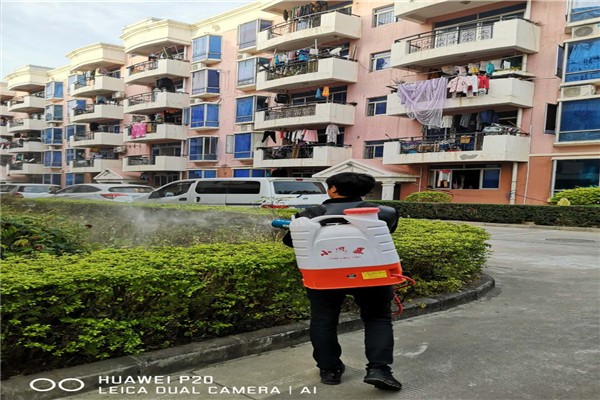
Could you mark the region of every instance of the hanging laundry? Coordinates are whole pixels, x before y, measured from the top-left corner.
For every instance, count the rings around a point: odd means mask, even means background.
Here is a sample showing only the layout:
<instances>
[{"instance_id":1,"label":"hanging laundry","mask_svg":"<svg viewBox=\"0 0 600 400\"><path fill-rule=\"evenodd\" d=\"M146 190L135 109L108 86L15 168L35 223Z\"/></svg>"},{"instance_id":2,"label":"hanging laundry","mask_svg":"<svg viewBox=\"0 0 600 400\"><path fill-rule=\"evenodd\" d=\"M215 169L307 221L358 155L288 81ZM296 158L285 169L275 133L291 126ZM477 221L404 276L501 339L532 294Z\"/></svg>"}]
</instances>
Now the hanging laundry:
<instances>
[{"instance_id":1,"label":"hanging laundry","mask_svg":"<svg viewBox=\"0 0 600 400\"><path fill-rule=\"evenodd\" d=\"M326 128L326 137L327 143L337 143L337 137L340 133L338 126L334 124L329 124Z\"/></svg>"},{"instance_id":2,"label":"hanging laundry","mask_svg":"<svg viewBox=\"0 0 600 400\"><path fill-rule=\"evenodd\" d=\"M463 92L461 93L467 94L469 89L469 85L472 83L468 80L466 76L459 75L450 80L447 85L448 91L450 93L458 93Z\"/></svg>"},{"instance_id":3,"label":"hanging laundry","mask_svg":"<svg viewBox=\"0 0 600 400\"><path fill-rule=\"evenodd\" d=\"M324 98L323 97L321 93L321 89L319 88L318 87L315 94L315 98L318 99Z\"/></svg>"},{"instance_id":4,"label":"hanging laundry","mask_svg":"<svg viewBox=\"0 0 600 400\"><path fill-rule=\"evenodd\" d=\"M324 97L328 97L330 94L329 86L324 86L322 92L322 96Z\"/></svg>"},{"instance_id":5,"label":"hanging laundry","mask_svg":"<svg viewBox=\"0 0 600 400\"><path fill-rule=\"evenodd\" d=\"M441 127L443 110L446 97L446 88L448 84L447 78L443 77L441 78L422 81L406 84L399 84L397 94L400 98L400 103L407 106L407 114L409 118L418 120L420 123L429 127Z\"/></svg>"},{"instance_id":6,"label":"hanging laundry","mask_svg":"<svg viewBox=\"0 0 600 400\"><path fill-rule=\"evenodd\" d=\"M487 94L489 90L489 79L485 74L484 76L483 74L478 76L478 84L479 94Z\"/></svg>"},{"instance_id":7,"label":"hanging laundry","mask_svg":"<svg viewBox=\"0 0 600 400\"><path fill-rule=\"evenodd\" d=\"M264 143L266 143L269 137L270 137L273 142L276 143L276 132L274 131L264 131L262 141Z\"/></svg>"},{"instance_id":8,"label":"hanging laundry","mask_svg":"<svg viewBox=\"0 0 600 400\"><path fill-rule=\"evenodd\" d=\"M303 141L310 143L313 143L318 142L318 134L317 130L311 130L307 129L304 133Z\"/></svg>"},{"instance_id":9,"label":"hanging laundry","mask_svg":"<svg viewBox=\"0 0 600 400\"><path fill-rule=\"evenodd\" d=\"M490 75L494 73L495 69L495 68L494 64L491 61L486 64L486 74Z\"/></svg>"}]
</instances>

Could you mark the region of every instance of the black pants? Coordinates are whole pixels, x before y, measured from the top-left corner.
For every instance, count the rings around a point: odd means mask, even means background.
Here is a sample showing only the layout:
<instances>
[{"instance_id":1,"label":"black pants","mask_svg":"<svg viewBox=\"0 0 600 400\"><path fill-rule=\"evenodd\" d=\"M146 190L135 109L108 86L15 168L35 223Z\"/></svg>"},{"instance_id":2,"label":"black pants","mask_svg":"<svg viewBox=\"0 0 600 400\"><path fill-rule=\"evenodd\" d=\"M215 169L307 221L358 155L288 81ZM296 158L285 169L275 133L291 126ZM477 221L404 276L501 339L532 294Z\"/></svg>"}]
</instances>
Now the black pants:
<instances>
[{"instance_id":1,"label":"black pants","mask_svg":"<svg viewBox=\"0 0 600 400\"><path fill-rule=\"evenodd\" d=\"M365 351L368 362L367 368L381 368L389 371L393 360L393 349L394 343L391 313L391 304L394 294L393 286L382 286L378 287L325 290L317 290L306 288L311 307L310 337L313 347L313 357L317 363L317 367L323 369L334 369L341 366L341 356L342 350L337 338L337 328L342 304L346 295L351 295L360 308L360 315L364 324L365 334Z\"/></svg>"}]
</instances>

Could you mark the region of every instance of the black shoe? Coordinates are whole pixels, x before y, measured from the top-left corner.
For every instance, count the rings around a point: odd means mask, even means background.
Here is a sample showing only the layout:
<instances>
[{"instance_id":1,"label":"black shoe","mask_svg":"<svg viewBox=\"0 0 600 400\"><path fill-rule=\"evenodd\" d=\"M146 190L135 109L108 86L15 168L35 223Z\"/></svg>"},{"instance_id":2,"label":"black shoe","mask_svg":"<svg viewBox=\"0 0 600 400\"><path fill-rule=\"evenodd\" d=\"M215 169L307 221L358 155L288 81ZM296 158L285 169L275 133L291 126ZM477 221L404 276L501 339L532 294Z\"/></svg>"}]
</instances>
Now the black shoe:
<instances>
[{"instance_id":1,"label":"black shoe","mask_svg":"<svg viewBox=\"0 0 600 400\"><path fill-rule=\"evenodd\" d=\"M402 384L394 378L391 372L381 369L377 368L373 368L368 370L366 375L363 381L368 384L374 385L377 389L385 390L398 391L402 389Z\"/></svg>"},{"instance_id":2,"label":"black shoe","mask_svg":"<svg viewBox=\"0 0 600 400\"><path fill-rule=\"evenodd\" d=\"M341 383L341 377L345 370L345 366L343 363L340 368L332 369L321 369L320 371L321 383L329 385L337 385Z\"/></svg>"}]
</instances>

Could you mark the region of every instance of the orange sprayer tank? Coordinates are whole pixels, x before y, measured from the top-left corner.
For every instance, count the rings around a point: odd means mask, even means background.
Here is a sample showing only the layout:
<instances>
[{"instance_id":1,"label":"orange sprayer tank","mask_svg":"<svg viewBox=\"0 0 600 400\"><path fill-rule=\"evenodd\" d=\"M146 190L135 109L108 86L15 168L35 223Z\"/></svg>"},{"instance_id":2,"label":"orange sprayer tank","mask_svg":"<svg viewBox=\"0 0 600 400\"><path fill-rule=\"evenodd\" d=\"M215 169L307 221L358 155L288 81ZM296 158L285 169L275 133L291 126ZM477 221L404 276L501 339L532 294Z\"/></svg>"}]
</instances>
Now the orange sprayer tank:
<instances>
[{"instance_id":1,"label":"orange sprayer tank","mask_svg":"<svg viewBox=\"0 0 600 400\"><path fill-rule=\"evenodd\" d=\"M333 289L393 285L404 282L400 261L386 222L378 219L379 209L374 207L344 209L344 215L329 215L312 218L301 217L293 220L289 227L291 233L298 266L303 276L303 283L306 287L314 289ZM336 221L343 220L348 223L326 223L332 219Z\"/></svg>"}]
</instances>

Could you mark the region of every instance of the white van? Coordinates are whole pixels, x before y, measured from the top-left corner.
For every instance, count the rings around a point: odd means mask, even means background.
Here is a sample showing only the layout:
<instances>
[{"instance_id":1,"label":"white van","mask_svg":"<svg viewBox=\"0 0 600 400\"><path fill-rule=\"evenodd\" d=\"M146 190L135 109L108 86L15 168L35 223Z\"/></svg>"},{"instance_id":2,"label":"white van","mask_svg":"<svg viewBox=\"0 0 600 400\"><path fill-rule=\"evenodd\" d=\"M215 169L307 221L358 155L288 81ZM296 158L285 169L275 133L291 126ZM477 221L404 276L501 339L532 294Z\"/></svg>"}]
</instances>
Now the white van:
<instances>
[{"instance_id":1,"label":"white van","mask_svg":"<svg viewBox=\"0 0 600 400\"><path fill-rule=\"evenodd\" d=\"M176 181L165 185L147 194L135 199L136 202L143 202L181 204L224 205L241 206L253 206L257 205L275 207L304 207L321 204L324 200L328 199L325 184L317 179L307 178L210 178L208 179L193 179Z\"/></svg>"}]
</instances>

